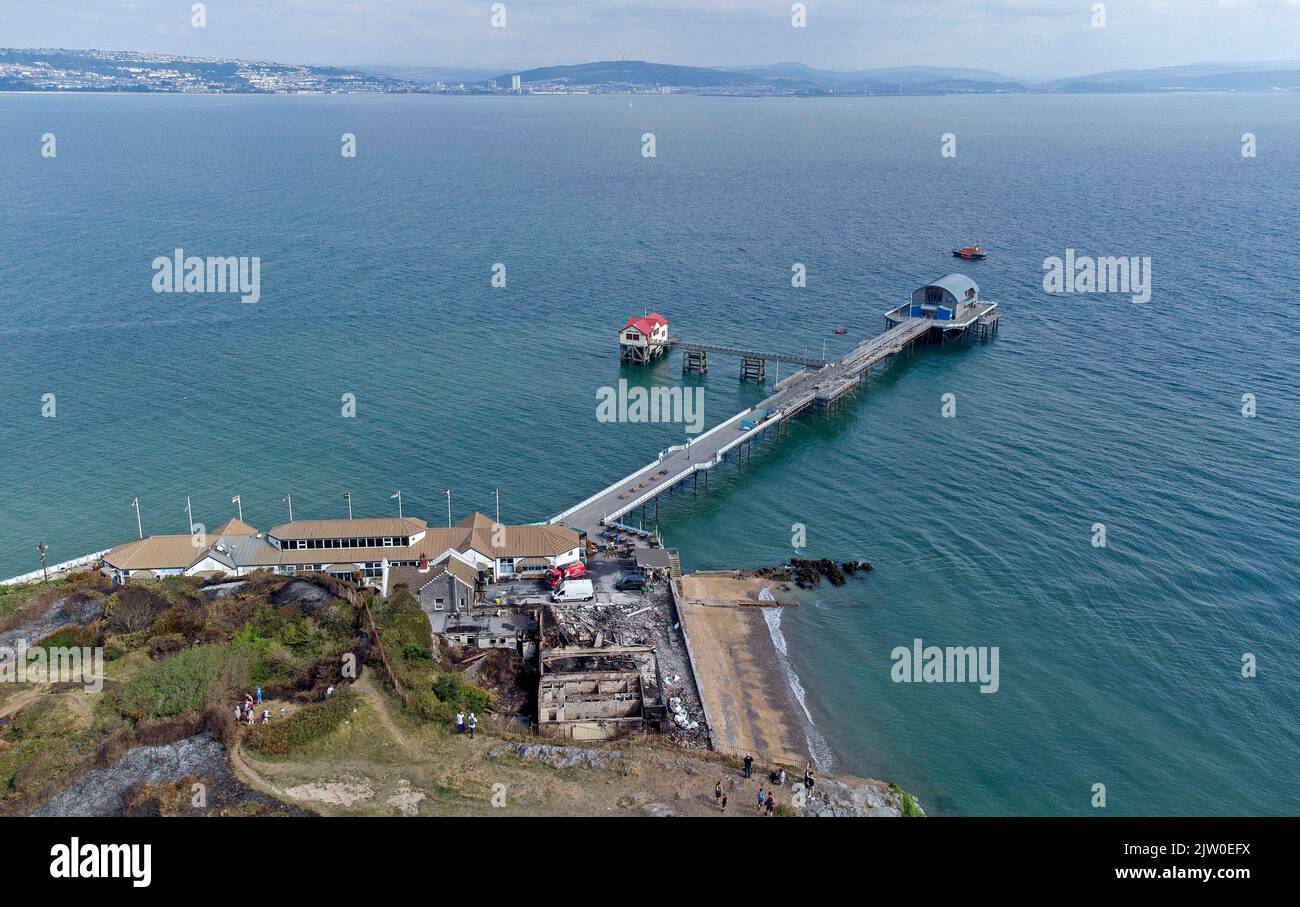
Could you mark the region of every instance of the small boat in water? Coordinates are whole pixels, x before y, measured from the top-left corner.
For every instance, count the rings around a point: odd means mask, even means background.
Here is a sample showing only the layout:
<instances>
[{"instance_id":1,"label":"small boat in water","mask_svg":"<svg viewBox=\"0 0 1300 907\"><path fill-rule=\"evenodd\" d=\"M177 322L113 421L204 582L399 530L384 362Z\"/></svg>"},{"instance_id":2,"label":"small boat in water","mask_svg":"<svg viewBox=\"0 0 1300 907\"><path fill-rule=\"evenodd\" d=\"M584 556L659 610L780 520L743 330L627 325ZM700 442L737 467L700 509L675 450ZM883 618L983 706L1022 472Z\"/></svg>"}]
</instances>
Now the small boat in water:
<instances>
[{"instance_id":1,"label":"small boat in water","mask_svg":"<svg viewBox=\"0 0 1300 907\"><path fill-rule=\"evenodd\" d=\"M834 330L834 334L839 335L843 335L847 334L847 329L842 328L838 328Z\"/></svg>"},{"instance_id":2,"label":"small boat in water","mask_svg":"<svg viewBox=\"0 0 1300 907\"><path fill-rule=\"evenodd\" d=\"M987 258L987 253L981 249L977 244L952 250L952 256L967 260L982 260Z\"/></svg>"}]
</instances>

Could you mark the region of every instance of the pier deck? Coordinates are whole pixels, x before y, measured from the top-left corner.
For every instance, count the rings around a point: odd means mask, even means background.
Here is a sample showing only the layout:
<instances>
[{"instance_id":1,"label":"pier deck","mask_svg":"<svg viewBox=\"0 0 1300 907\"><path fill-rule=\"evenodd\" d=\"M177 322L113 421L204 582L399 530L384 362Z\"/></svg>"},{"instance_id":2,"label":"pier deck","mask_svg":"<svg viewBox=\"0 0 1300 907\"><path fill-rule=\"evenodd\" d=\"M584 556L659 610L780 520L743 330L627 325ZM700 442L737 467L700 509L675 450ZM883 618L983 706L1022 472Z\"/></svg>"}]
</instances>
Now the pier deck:
<instances>
[{"instance_id":1,"label":"pier deck","mask_svg":"<svg viewBox=\"0 0 1300 907\"><path fill-rule=\"evenodd\" d=\"M683 445L669 448L651 463L549 520L596 538L603 527L651 501L678 484L720 464L727 453L742 446L760 434L778 426L814 404L828 405L853 389L871 368L905 349L937 325L931 318L909 318L899 321L883 333L862 342L842 359L784 379L776 392L758 404L735 415ZM767 410L771 415L751 430L741 430L741 423L757 410Z\"/></svg>"}]
</instances>

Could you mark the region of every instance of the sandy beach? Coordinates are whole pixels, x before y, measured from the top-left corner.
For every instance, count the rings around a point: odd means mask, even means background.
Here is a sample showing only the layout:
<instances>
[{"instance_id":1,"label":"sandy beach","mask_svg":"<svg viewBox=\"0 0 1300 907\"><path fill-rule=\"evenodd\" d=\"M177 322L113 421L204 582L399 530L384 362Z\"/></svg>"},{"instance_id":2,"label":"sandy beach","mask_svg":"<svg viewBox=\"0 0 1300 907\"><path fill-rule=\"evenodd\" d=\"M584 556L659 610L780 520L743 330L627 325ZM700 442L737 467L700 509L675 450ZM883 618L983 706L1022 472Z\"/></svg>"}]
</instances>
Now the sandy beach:
<instances>
[{"instance_id":1,"label":"sandy beach","mask_svg":"<svg viewBox=\"0 0 1300 907\"><path fill-rule=\"evenodd\" d=\"M755 602L762 587L769 584L778 599L785 599L783 585L759 578L736 578L730 574L692 574L682 578L681 616L691 643L699 689L710 723L714 746L723 753L752 754L759 763L777 762L800 769L810 760L801 709L795 700L761 608L737 602Z\"/></svg>"}]
</instances>

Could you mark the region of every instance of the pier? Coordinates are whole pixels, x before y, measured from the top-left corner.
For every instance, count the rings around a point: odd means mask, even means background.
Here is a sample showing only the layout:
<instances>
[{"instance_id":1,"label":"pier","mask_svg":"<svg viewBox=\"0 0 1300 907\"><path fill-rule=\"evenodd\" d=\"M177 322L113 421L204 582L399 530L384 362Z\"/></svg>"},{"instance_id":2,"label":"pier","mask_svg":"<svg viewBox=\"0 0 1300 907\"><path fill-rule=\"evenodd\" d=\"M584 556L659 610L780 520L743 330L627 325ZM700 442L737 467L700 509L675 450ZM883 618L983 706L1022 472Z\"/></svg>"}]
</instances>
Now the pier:
<instances>
[{"instance_id":1,"label":"pier","mask_svg":"<svg viewBox=\"0 0 1300 907\"><path fill-rule=\"evenodd\" d=\"M861 342L841 359L830 362L719 345L693 344L666 338L666 345L681 346L685 358L693 349L707 368L707 353L712 352L741 357L743 379L746 359L789 361L803 367L777 384L772 395L683 444L668 448L649 464L549 519L595 539L604 527L615 526L644 538L649 534L624 523L623 517L640 508L646 517L651 503L657 518L659 497L687 480L698 488L702 476L707 489L708 473L735 450L738 461L744 463L756 438L786 425L790 419L812 407L831 409L873 371L888 366L894 358L925 338L945 342L952 338L986 339L995 336L998 324L997 303L980 300L975 282L954 273L916 290L908 303L885 312L886 331Z\"/></svg>"}]
</instances>

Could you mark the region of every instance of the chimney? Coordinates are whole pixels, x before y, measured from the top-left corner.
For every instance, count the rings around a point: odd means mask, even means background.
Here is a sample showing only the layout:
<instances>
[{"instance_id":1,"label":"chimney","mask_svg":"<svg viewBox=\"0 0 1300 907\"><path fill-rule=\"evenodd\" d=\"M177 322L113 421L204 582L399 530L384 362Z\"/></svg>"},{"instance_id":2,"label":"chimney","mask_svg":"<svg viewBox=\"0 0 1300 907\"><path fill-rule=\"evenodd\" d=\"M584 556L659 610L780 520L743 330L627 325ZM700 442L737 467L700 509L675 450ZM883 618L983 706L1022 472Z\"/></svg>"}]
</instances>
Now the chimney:
<instances>
[{"instance_id":1,"label":"chimney","mask_svg":"<svg viewBox=\"0 0 1300 907\"><path fill-rule=\"evenodd\" d=\"M426 554L422 552L420 556L417 568L420 573L425 573L429 572L429 562Z\"/></svg>"}]
</instances>

